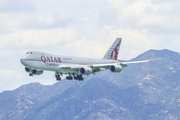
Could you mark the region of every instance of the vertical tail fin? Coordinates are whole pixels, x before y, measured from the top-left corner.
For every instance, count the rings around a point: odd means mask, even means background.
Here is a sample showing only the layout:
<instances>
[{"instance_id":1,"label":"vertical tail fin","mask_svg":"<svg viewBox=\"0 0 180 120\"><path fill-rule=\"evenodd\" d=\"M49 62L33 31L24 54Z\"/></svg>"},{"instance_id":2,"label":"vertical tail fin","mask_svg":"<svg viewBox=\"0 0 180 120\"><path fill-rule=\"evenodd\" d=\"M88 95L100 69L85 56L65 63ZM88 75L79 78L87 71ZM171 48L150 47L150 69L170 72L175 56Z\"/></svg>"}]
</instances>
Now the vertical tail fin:
<instances>
[{"instance_id":1,"label":"vertical tail fin","mask_svg":"<svg viewBox=\"0 0 180 120\"><path fill-rule=\"evenodd\" d=\"M104 59L108 59L117 60L120 47L122 39L123 38L117 38L110 48L107 52L103 58Z\"/></svg>"}]
</instances>

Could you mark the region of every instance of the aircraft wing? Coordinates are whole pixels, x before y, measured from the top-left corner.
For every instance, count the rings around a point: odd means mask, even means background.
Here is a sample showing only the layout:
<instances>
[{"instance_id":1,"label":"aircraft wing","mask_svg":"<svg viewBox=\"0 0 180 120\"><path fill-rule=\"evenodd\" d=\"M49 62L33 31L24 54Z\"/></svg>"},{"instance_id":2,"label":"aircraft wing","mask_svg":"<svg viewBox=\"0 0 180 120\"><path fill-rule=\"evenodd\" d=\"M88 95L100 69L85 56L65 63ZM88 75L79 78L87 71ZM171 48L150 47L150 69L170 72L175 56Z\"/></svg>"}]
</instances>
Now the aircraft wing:
<instances>
[{"instance_id":1,"label":"aircraft wing","mask_svg":"<svg viewBox=\"0 0 180 120\"><path fill-rule=\"evenodd\" d=\"M125 64L125 65L129 64L138 63L148 62L155 61L162 60L162 58L158 59L153 59L149 60L137 61L127 62L123 62L120 64Z\"/></svg>"},{"instance_id":2,"label":"aircraft wing","mask_svg":"<svg viewBox=\"0 0 180 120\"><path fill-rule=\"evenodd\" d=\"M74 67L74 69L78 68L87 67L96 67L94 68L98 67L102 68L106 68L112 65L125 65L129 64L138 63L148 62L162 60L161 58L159 59L155 59L147 60L139 61L125 62L113 63L101 64L87 65L73 64L69 64L58 66L58 67L62 69L66 69L70 68L73 69Z\"/></svg>"},{"instance_id":3,"label":"aircraft wing","mask_svg":"<svg viewBox=\"0 0 180 120\"><path fill-rule=\"evenodd\" d=\"M100 64L90 65L86 65L74 64L70 64L62 65L58 66L58 68L65 69L70 69L68 68L75 69L76 69L84 67L92 67L90 68L95 67L100 67L105 68L112 65L117 65L121 63L110 63L108 64Z\"/></svg>"},{"instance_id":4,"label":"aircraft wing","mask_svg":"<svg viewBox=\"0 0 180 120\"><path fill-rule=\"evenodd\" d=\"M67 64L61 65L56 68L61 69L61 71L66 73L71 72L78 73L80 68L86 67L90 67L93 71L93 73L95 73L106 70L110 68L110 66L115 65L120 65L124 68L125 66L126 68L128 64L141 63L146 62L157 61L162 59L152 59L150 60L137 61L127 62L112 63L104 64L100 64L88 65L72 64Z\"/></svg>"},{"instance_id":5,"label":"aircraft wing","mask_svg":"<svg viewBox=\"0 0 180 120\"><path fill-rule=\"evenodd\" d=\"M108 64L102 64L88 65L73 64L71 64L61 65L57 67L58 70L58 68L62 70L60 71L67 72L69 71L70 72L76 72L74 73L79 72L79 69L85 67L90 67L93 71L93 73L95 73L109 69L110 66L113 65L118 65L121 63L110 63Z\"/></svg>"},{"instance_id":6,"label":"aircraft wing","mask_svg":"<svg viewBox=\"0 0 180 120\"><path fill-rule=\"evenodd\" d=\"M98 64L90 66L92 67L96 67L94 68L98 67L103 68L107 68L107 69L112 65L121 65L123 68L128 66L126 65L129 64L133 64L138 63L149 62L154 61L163 60L161 58L159 59L155 59L147 60L139 61L125 62L116 63L102 64Z\"/></svg>"}]
</instances>

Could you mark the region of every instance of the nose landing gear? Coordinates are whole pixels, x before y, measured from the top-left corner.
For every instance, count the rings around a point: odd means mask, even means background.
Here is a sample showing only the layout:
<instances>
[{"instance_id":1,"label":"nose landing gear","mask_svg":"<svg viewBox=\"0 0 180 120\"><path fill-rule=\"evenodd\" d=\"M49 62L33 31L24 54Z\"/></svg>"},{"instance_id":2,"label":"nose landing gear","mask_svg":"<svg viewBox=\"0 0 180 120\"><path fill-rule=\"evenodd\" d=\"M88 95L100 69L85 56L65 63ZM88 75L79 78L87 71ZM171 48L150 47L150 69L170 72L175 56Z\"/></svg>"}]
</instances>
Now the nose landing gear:
<instances>
[{"instance_id":1,"label":"nose landing gear","mask_svg":"<svg viewBox=\"0 0 180 120\"><path fill-rule=\"evenodd\" d=\"M31 73L29 73L29 76L33 76L33 74Z\"/></svg>"}]
</instances>

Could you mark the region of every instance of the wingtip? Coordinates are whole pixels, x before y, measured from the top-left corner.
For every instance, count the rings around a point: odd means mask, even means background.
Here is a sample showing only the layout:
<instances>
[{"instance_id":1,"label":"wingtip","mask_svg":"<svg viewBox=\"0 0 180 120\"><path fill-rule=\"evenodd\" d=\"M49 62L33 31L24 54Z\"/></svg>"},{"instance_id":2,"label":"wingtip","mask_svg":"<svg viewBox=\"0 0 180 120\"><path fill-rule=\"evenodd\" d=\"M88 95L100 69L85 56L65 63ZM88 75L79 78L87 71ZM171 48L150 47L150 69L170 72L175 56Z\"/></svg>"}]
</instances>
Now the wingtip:
<instances>
[{"instance_id":1,"label":"wingtip","mask_svg":"<svg viewBox=\"0 0 180 120\"><path fill-rule=\"evenodd\" d=\"M153 59L148 61L156 61L163 60L163 58L158 58L160 59Z\"/></svg>"}]
</instances>

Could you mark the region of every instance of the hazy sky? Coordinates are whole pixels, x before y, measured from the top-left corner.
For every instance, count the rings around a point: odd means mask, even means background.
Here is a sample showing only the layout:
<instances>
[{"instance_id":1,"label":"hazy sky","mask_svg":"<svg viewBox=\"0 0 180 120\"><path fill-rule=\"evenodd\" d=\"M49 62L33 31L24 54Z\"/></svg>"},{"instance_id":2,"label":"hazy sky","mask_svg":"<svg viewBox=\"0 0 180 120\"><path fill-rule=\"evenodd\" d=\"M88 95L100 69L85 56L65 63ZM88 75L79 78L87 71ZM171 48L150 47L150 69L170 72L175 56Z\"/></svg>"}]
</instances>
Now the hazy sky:
<instances>
[{"instance_id":1,"label":"hazy sky","mask_svg":"<svg viewBox=\"0 0 180 120\"><path fill-rule=\"evenodd\" d=\"M91 0L87 1L83 0L20 0L0 0L0 91L15 89L21 85L33 82L39 82L42 84L52 84L56 82L53 72L46 72L40 76L29 77L27 73L24 70L24 66L20 64L20 59L28 50L35 50L58 54L83 57L98 58L102 58L117 37L122 37L123 40L119 56L119 59L128 60L150 49L169 49L175 51L180 52L180 8L180 0Z\"/></svg>"}]
</instances>

